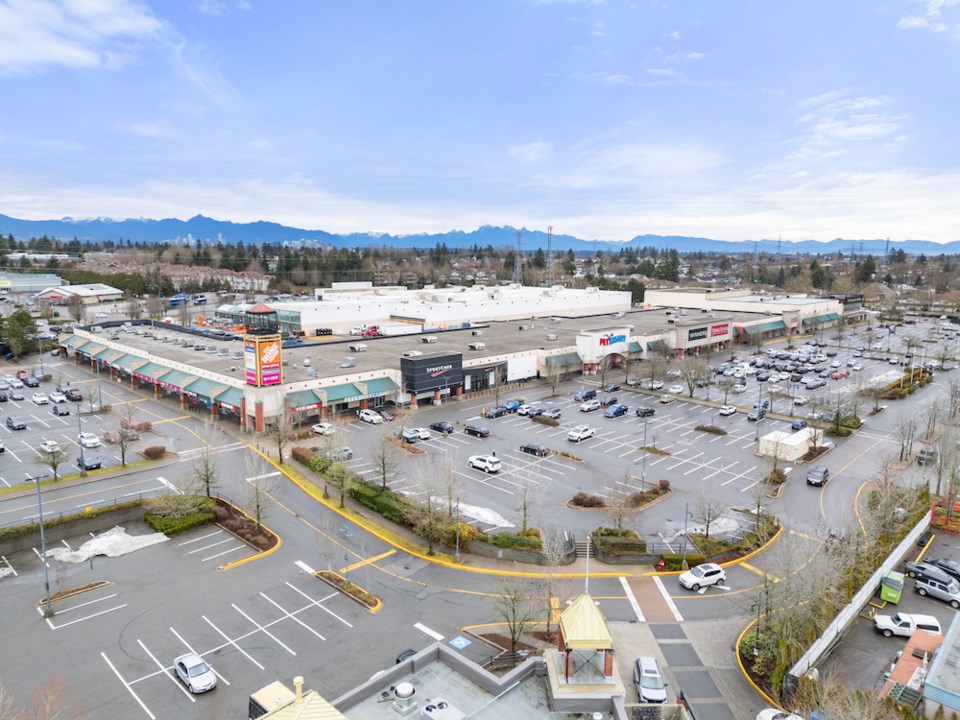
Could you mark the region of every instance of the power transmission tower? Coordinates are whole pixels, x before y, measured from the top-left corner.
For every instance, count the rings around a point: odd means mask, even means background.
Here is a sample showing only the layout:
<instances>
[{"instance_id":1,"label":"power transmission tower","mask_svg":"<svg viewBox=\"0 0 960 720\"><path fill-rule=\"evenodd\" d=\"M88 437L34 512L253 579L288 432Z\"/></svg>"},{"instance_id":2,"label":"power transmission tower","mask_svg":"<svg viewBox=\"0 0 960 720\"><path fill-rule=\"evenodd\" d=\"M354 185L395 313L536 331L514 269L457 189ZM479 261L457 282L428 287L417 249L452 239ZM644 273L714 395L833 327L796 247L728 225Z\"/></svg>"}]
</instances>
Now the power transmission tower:
<instances>
[{"instance_id":1,"label":"power transmission tower","mask_svg":"<svg viewBox=\"0 0 960 720\"><path fill-rule=\"evenodd\" d=\"M552 232L553 228L552 225L547 228L547 239L546 264L544 284L548 288L553 286L555 281L554 274L554 261L552 247Z\"/></svg>"},{"instance_id":2,"label":"power transmission tower","mask_svg":"<svg viewBox=\"0 0 960 720\"><path fill-rule=\"evenodd\" d=\"M518 229L516 231L516 250L513 271L512 281L515 283L522 283L522 263L521 238L522 230Z\"/></svg>"}]
</instances>

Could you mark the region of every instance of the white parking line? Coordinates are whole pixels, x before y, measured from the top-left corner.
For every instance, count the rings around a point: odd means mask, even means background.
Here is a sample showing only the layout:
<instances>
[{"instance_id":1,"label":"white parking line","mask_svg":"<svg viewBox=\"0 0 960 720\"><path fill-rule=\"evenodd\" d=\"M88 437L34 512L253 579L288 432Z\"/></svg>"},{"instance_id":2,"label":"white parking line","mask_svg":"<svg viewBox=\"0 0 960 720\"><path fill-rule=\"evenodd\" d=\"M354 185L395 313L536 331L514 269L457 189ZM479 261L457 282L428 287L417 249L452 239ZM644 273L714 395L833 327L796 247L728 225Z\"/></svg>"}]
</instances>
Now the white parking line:
<instances>
[{"instance_id":1,"label":"white parking line","mask_svg":"<svg viewBox=\"0 0 960 720\"><path fill-rule=\"evenodd\" d=\"M185 696L195 703L196 699L178 680L174 674L167 673L167 668L156 658L140 639L137 639L137 642L158 667L162 672L162 674L169 678Z\"/></svg>"},{"instance_id":2,"label":"white parking line","mask_svg":"<svg viewBox=\"0 0 960 720\"><path fill-rule=\"evenodd\" d=\"M296 656L297 653L282 642L265 627L255 621L235 604L231 603L231 607L232 607L252 624L286 650L292 655Z\"/></svg>"},{"instance_id":3,"label":"white parking line","mask_svg":"<svg viewBox=\"0 0 960 720\"><path fill-rule=\"evenodd\" d=\"M276 607L279 610L284 613L285 617L289 618L297 623L320 639L325 641L327 639L318 632L298 618L296 617L296 613L292 613L286 610L272 599L262 592L259 592L261 596Z\"/></svg>"},{"instance_id":4,"label":"white parking line","mask_svg":"<svg viewBox=\"0 0 960 720\"><path fill-rule=\"evenodd\" d=\"M178 547L180 547L191 544L195 542L209 538L214 536L218 534L222 534L224 531L219 529L215 531L208 534L191 540L185 541L178 543Z\"/></svg>"},{"instance_id":5,"label":"white parking line","mask_svg":"<svg viewBox=\"0 0 960 720\"><path fill-rule=\"evenodd\" d=\"M231 536L228 536L226 539L207 545L198 548L187 552L189 554L193 554L197 553L202 552L208 549L219 546L226 543L232 542L235 539Z\"/></svg>"},{"instance_id":6,"label":"white parking line","mask_svg":"<svg viewBox=\"0 0 960 720\"><path fill-rule=\"evenodd\" d=\"M120 674L108 658L105 653L101 652L101 656L118 678L149 717L152 720L156 720L156 717L149 709Z\"/></svg>"},{"instance_id":7,"label":"white parking line","mask_svg":"<svg viewBox=\"0 0 960 720\"><path fill-rule=\"evenodd\" d=\"M241 544L220 553L207 557L201 559L201 562L206 562L223 556L246 548L247 546Z\"/></svg>"},{"instance_id":8,"label":"white parking line","mask_svg":"<svg viewBox=\"0 0 960 720\"><path fill-rule=\"evenodd\" d=\"M228 644L232 646L247 658L261 670L265 669L263 666L245 651L237 645L237 643L225 634L204 615L201 615L202 619L208 623L212 628L226 640Z\"/></svg>"},{"instance_id":9,"label":"white parking line","mask_svg":"<svg viewBox=\"0 0 960 720\"><path fill-rule=\"evenodd\" d=\"M429 628L418 622L413 626L422 632L438 641L444 640L444 636L437 632Z\"/></svg>"},{"instance_id":10,"label":"white parking line","mask_svg":"<svg viewBox=\"0 0 960 720\"><path fill-rule=\"evenodd\" d=\"M302 561L298 560L293 563L302 570L308 574L314 575L316 571Z\"/></svg>"},{"instance_id":11,"label":"white parking line","mask_svg":"<svg viewBox=\"0 0 960 720\"><path fill-rule=\"evenodd\" d=\"M683 618L674 602L665 588L659 576L653 576L653 580L661 594L668 607L671 611L677 623L678 622L683 622Z\"/></svg>"},{"instance_id":12,"label":"white parking line","mask_svg":"<svg viewBox=\"0 0 960 720\"><path fill-rule=\"evenodd\" d=\"M323 610L352 629L353 625L346 620L340 617L321 604L330 598L335 597L340 593L334 592L319 600L315 600L301 590L287 581L285 584L293 590L298 593L311 602L311 605Z\"/></svg>"}]
</instances>

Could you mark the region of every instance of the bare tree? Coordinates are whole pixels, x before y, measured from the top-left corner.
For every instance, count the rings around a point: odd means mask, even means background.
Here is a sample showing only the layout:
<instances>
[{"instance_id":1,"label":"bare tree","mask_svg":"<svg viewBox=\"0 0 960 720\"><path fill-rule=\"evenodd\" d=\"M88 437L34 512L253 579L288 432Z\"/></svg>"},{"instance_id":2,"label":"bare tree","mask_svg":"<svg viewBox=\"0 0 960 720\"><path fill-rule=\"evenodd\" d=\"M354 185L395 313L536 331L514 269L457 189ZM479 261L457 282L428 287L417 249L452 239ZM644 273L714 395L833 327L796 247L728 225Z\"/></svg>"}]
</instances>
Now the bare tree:
<instances>
[{"instance_id":1,"label":"bare tree","mask_svg":"<svg viewBox=\"0 0 960 720\"><path fill-rule=\"evenodd\" d=\"M263 520L267 517L269 508L270 495L274 487L272 479L260 476L256 476L248 480L250 487L249 497L247 503L247 507L256 524L259 530Z\"/></svg>"},{"instance_id":2,"label":"bare tree","mask_svg":"<svg viewBox=\"0 0 960 720\"><path fill-rule=\"evenodd\" d=\"M55 443L45 448L42 446L36 450L40 456L40 462L52 470L54 482L59 479L59 467L67 460L67 451Z\"/></svg>"},{"instance_id":3,"label":"bare tree","mask_svg":"<svg viewBox=\"0 0 960 720\"><path fill-rule=\"evenodd\" d=\"M67 306L70 317L75 321L79 323L83 323L86 313L86 307L82 297L76 295L69 297L67 302Z\"/></svg>"},{"instance_id":4,"label":"bare tree","mask_svg":"<svg viewBox=\"0 0 960 720\"><path fill-rule=\"evenodd\" d=\"M960 380L956 379L951 379L948 384L949 392L949 415L951 418L956 416L960 410Z\"/></svg>"},{"instance_id":5,"label":"bare tree","mask_svg":"<svg viewBox=\"0 0 960 720\"><path fill-rule=\"evenodd\" d=\"M386 424L381 424L378 436L372 447L371 464L380 480L381 492L386 491L388 481L397 471L400 465L398 449L391 439L391 432L386 428Z\"/></svg>"},{"instance_id":6,"label":"bare tree","mask_svg":"<svg viewBox=\"0 0 960 720\"><path fill-rule=\"evenodd\" d=\"M495 611L505 626L510 643L510 652L515 653L523 635L530 631L535 622L535 615L531 601L531 589L529 581L524 578L511 576L503 578L498 584L497 592L493 601Z\"/></svg>"},{"instance_id":7,"label":"bare tree","mask_svg":"<svg viewBox=\"0 0 960 720\"><path fill-rule=\"evenodd\" d=\"M535 482L531 474L525 471L520 471L518 479L518 486L516 490L516 511L520 521L521 531L525 533L528 529L529 523L536 508L542 504L543 498L543 488Z\"/></svg>"},{"instance_id":8,"label":"bare tree","mask_svg":"<svg viewBox=\"0 0 960 720\"><path fill-rule=\"evenodd\" d=\"M708 377L709 369L708 363L705 360L695 356L685 356L679 360L678 367L681 377L687 386L688 392L688 397L693 397L694 391L698 382Z\"/></svg>"},{"instance_id":9,"label":"bare tree","mask_svg":"<svg viewBox=\"0 0 960 720\"><path fill-rule=\"evenodd\" d=\"M565 374L565 368L558 362L552 361L554 358L547 357L546 361L544 378L550 387L551 391L551 396L555 396L557 387L562 380Z\"/></svg>"},{"instance_id":10,"label":"bare tree","mask_svg":"<svg viewBox=\"0 0 960 720\"><path fill-rule=\"evenodd\" d=\"M190 475L191 485L195 486L199 491L209 497L220 488L220 473L218 463L218 457L214 451L214 446L207 442L201 449L200 454L191 462Z\"/></svg>"},{"instance_id":11,"label":"bare tree","mask_svg":"<svg viewBox=\"0 0 960 720\"><path fill-rule=\"evenodd\" d=\"M424 489L419 493L423 496L422 500L416 501L411 500L404 508L404 514L406 521L410 523L415 533L427 541L427 555L432 557L435 553L435 544L443 539L444 525L444 514L441 509L442 500L437 493L437 480L429 469L423 468L418 471L418 484Z\"/></svg>"},{"instance_id":12,"label":"bare tree","mask_svg":"<svg viewBox=\"0 0 960 720\"><path fill-rule=\"evenodd\" d=\"M278 461L281 465L285 464L284 455L284 450L291 441L293 436L293 430L289 417L286 413L282 413L272 423L267 426L267 435L276 446L278 455Z\"/></svg>"},{"instance_id":13,"label":"bare tree","mask_svg":"<svg viewBox=\"0 0 960 720\"><path fill-rule=\"evenodd\" d=\"M357 482L356 476L341 461L334 461L324 470L324 478L330 482L339 492L339 508L345 508L345 497L355 486Z\"/></svg>"},{"instance_id":14,"label":"bare tree","mask_svg":"<svg viewBox=\"0 0 960 720\"><path fill-rule=\"evenodd\" d=\"M632 476L627 472L623 477L611 490L607 496L605 510L611 524L620 533L624 527L635 519L639 511L636 501L636 495L640 492L640 488L635 484Z\"/></svg>"},{"instance_id":15,"label":"bare tree","mask_svg":"<svg viewBox=\"0 0 960 720\"><path fill-rule=\"evenodd\" d=\"M932 440L935 436L943 411L940 401L936 399L925 408L922 416L925 428L924 437L928 441Z\"/></svg>"},{"instance_id":16,"label":"bare tree","mask_svg":"<svg viewBox=\"0 0 960 720\"><path fill-rule=\"evenodd\" d=\"M455 517L455 505L458 499L462 495L464 487L464 479L457 469L463 465L455 452L446 452L433 455L434 470L433 474L443 492L446 504L446 512L451 517Z\"/></svg>"},{"instance_id":17,"label":"bare tree","mask_svg":"<svg viewBox=\"0 0 960 720\"><path fill-rule=\"evenodd\" d=\"M132 295L128 295L127 300L126 315L132 320L139 320L143 315L143 309L138 298Z\"/></svg>"},{"instance_id":18,"label":"bare tree","mask_svg":"<svg viewBox=\"0 0 960 720\"><path fill-rule=\"evenodd\" d=\"M573 584L570 578L560 577L559 568L567 560L569 543L564 533L556 530L545 530L542 534L541 541L542 551L545 558L547 570L543 577L544 598L546 607L545 637L549 641L553 639L552 624L554 618L558 613L563 601L572 595Z\"/></svg>"},{"instance_id":19,"label":"bare tree","mask_svg":"<svg viewBox=\"0 0 960 720\"><path fill-rule=\"evenodd\" d=\"M704 526L704 537L709 540L711 526L722 517L726 510L726 506L713 492L709 486L702 484L698 489L695 501L694 519Z\"/></svg>"},{"instance_id":20,"label":"bare tree","mask_svg":"<svg viewBox=\"0 0 960 720\"><path fill-rule=\"evenodd\" d=\"M120 452L121 464L125 468L126 462L127 454L133 443L139 436L134 419L135 410L132 406L128 406L122 411L116 432L117 444Z\"/></svg>"},{"instance_id":21,"label":"bare tree","mask_svg":"<svg viewBox=\"0 0 960 720\"><path fill-rule=\"evenodd\" d=\"M916 429L916 421L914 417L905 418L901 413L896 428L896 435L900 445L899 458L901 462L907 460L910 456L912 452L912 446L915 439Z\"/></svg>"},{"instance_id":22,"label":"bare tree","mask_svg":"<svg viewBox=\"0 0 960 720\"><path fill-rule=\"evenodd\" d=\"M161 297L152 297L147 300L147 313L149 318L153 320L159 320L164 317L167 307L165 300Z\"/></svg>"}]
</instances>

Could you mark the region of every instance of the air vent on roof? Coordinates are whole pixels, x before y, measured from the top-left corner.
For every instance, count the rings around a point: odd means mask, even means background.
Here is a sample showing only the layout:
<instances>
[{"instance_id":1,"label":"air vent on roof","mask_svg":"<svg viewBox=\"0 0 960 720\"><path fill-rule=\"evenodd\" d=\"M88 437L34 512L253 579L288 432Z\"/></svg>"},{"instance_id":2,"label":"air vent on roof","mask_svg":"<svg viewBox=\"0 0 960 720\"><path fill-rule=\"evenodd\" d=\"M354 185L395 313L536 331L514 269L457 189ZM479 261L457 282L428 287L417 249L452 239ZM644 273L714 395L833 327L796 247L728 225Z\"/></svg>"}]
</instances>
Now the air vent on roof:
<instances>
[{"instance_id":1,"label":"air vent on roof","mask_svg":"<svg viewBox=\"0 0 960 720\"><path fill-rule=\"evenodd\" d=\"M545 338L549 341L556 341L557 339L557 334L553 333L548 333Z\"/></svg>"},{"instance_id":2,"label":"air vent on roof","mask_svg":"<svg viewBox=\"0 0 960 720\"><path fill-rule=\"evenodd\" d=\"M472 336L482 336L483 332L482 330L472 330L471 333Z\"/></svg>"},{"instance_id":3,"label":"air vent on roof","mask_svg":"<svg viewBox=\"0 0 960 720\"><path fill-rule=\"evenodd\" d=\"M394 700L392 704L393 709L403 717L409 716L417 710L416 690L412 683L404 682L397 685L394 689Z\"/></svg>"},{"instance_id":4,"label":"air vent on roof","mask_svg":"<svg viewBox=\"0 0 960 720\"><path fill-rule=\"evenodd\" d=\"M426 700L427 704L422 708L420 714L421 720L461 720L467 716L463 712L449 704L441 698Z\"/></svg>"}]
</instances>

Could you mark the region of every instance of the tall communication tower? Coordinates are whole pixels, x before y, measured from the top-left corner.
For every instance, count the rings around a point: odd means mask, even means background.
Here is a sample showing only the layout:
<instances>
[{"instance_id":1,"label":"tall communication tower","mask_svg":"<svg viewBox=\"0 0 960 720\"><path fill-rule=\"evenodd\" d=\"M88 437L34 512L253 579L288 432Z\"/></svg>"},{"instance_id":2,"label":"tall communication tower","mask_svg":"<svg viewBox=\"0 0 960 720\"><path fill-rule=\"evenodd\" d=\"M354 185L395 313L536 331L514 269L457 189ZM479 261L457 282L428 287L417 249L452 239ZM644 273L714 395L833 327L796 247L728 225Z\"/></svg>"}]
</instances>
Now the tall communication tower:
<instances>
[{"instance_id":1,"label":"tall communication tower","mask_svg":"<svg viewBox=\"0 0 960 720\"><path fill-rule=\"evenodd\" d=\"M513 271L513 275L512 279L514 283L522 283L522 263L521 240L522 231L518 228L516 231L516 250Z\"/></svg>"},{"instance_id":2,"label":"tall communication tower","mask_svg":"<svg viewBox=\"0 0 960 720\"><path fill-rule=\"evenodd\" d=\"M546 287L551 287L555 284L554 269L554 261L552 247L552 234L553 228L551 224L547 229L546 269L544 283Z\"/></svg>"}]
</instances>

